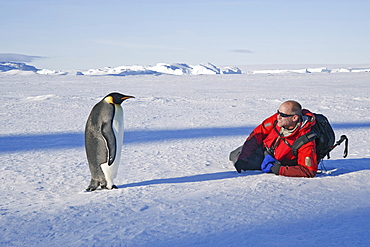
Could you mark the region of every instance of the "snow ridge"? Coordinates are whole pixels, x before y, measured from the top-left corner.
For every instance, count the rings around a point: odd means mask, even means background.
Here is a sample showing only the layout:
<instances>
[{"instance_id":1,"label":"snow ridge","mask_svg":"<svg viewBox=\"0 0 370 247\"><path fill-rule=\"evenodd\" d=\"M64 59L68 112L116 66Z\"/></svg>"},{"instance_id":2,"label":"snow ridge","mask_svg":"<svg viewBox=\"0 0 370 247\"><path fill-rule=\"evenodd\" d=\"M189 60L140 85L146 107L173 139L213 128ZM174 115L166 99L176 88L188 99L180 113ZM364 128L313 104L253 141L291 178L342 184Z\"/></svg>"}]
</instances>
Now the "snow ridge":
<instances>
[{"instance_id":1,"label":"snow ridge","mask_svg":"<svg viewBox=\"0 0 370 247\"><path fill-rule=\"evenodd\" d=\"M79 71L79 75L115 75L119 76L134 75L145 75L149 74L158 75L164 74L179 75L201 75L224 74L240 74L243 72L238 68L234 67L230 67L220 68L210 63L203 63L194 66L182 63L166 64L168 63L159 63L154 66L144 66L140 65L126 66L121 66L113 68L109 67L102 68L96 69L90 69L86 71L80 72Z\"/></svg>"},{"instance_id":2,"label":"snow ridge","mask_svg":"<svg viewBox=\"0 0 370 247\"><path fill-rule=\"evenodd\" d=\"M165 63L157 63L156 65L152 66L137 65L99 68L95 69L90 69L86 71L78 71L75 75L106 76L152 75L162 75L166 74L171 75L206 75L229 74L285 74L294 73L298 74L313 73L338 73L361 72L370 72L370 68L341 68L329 69L326 67L308 68L296 69L272 69L252 70L246 72L237 67L231 67L229 66L221 68L211 63L203 63L196 65L189 65L185 63L175 63L171 64ZM0 74L6 74L10 75L35 73L43 75L67 75L68 71L63 71L44 69L38 69L35 67L24 63L6 62L0 62Z\"/></svg>"},{"instance_id":3,"label":"snow ridge","mask_svg":"<svg viewBox=\"0 0 370 247\"><path fill-rule=\"evenodd\" d=\"M278 74L297 73L303 74L306 73L341 73L346 72L344 73L353 72L370 72L370 68L345 68L329 69L325 67L321 67L317 68L297 69L285 69L265 70L259 70L251 71L250 74Z\"/></svg>"},{"instance_id":4,"label":"snow ridge","mask_svg":"<svg viewBox=\"0 0 370 247\"><path fill-rule=\"evenodd\" d=\"M6 72L11 70L15 70L30 71L36 72L38 70L33 66L27 65L24 63L5 62L0 62L0 72Z\"/></svg>"}]
</instances>

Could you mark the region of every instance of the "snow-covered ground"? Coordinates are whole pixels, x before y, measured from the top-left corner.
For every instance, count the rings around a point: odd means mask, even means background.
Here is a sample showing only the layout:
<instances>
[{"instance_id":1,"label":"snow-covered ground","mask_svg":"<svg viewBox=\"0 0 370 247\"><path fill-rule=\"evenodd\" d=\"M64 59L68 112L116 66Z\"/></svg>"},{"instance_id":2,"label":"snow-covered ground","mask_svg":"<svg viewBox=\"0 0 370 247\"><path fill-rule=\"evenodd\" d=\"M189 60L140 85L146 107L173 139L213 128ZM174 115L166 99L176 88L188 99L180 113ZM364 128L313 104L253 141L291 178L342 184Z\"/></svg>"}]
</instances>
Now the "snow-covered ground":
<instances>
[{"instance_id":1,"label":"snow-covered ground","mask_svg":"<svg viewBox=\"0 0 370 247\"><path fill-rule=\"evenodd\" d=\"M119 77L115 76L56 76L33 74L24 75L0 74L1 101L0 110L0 155L2 162L0 169L0 246L240 246L370 246L370 72L353 73L276 73L221 75L143 75ZM255 171L238 174L228 160L229 152L243 143L250 131L265 118L273 114L281 102L293 98L312 111L325 114L331 122L337 135L346 134L350 141L348 158L342 159L343 146L339 146L324 163L328 170L339 169L331 175L323 174L311 179L282 177ZM137 97L124 102L126 129L120 168L115 183L119 189L85 192L90 179L83 143L83 134L85 122L92 107L105 95L115 91Z\"/></svg>"}]
</instances>

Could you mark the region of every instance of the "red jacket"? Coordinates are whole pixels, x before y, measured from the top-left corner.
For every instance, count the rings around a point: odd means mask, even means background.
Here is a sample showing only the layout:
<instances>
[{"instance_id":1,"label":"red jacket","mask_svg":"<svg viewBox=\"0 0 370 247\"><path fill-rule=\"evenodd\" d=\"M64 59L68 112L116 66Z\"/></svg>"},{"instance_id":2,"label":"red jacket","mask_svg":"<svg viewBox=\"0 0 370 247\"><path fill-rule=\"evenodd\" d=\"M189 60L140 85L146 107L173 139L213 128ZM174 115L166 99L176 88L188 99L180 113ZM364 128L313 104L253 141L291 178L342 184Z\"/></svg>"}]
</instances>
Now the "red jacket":
<instances>
[{"instance_id":1,"label":"red jacket","mask_svg":"<svg viewBox=\"0 0 370 247\"><path fill-rule=\"evenodd\" d=\"M315 140L305 144L299 148L297 156L292 155L292 149L285 143L288 142L291 146L297 138L309 132L315 123L315 117L309 110L302 110L302 114L308 116L305 117L306 121L301 121L297 129L289 135L285 137L281 137L279 134L281 129L277 124L277 113L268 118L255 128L244 143L239 159L247 159L254 153L258 146L262 144L265 148L274 150L273 151L274 158L281 162L281 166L276 166L271 169L275 174L292 177L313 177L316 175L318 166L316 159L316 149Z\"/></svg>"}]
</instances>

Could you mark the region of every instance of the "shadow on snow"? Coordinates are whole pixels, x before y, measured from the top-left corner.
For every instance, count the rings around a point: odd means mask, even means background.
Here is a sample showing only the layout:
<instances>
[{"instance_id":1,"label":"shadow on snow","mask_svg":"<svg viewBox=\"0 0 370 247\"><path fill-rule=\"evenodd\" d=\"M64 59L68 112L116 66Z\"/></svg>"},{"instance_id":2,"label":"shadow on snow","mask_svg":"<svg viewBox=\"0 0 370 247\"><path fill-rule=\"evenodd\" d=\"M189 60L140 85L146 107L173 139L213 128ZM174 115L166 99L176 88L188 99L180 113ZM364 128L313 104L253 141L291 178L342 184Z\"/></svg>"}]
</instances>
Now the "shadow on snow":
<instances>
[{"instance_id":1,"label":"shadow on snow","mask_svg":"<svg viewBox=\"0 0 370 247\"><path fill-rule=\"evenodd\" d=\"M151 185L160 184L169 184L186 183L199 182L215 180L219 180L238 177L243 176L252 175L251 171L245 172L239 174L235 171L225 171L227 172L222 172L206 174L201 174L189 176L172 178L155 179L151 180L121 185L117 186L118 188L122 188L135 187ZM255 172L253 172L253 174L258 174Z\"/></svg>"},{"instance_id":2,"label":"shadow on snow","mask_svg":"<svg viewBox=\"0 0 370 247\"><path fill-rule=\"evenodd\" d=\"M208 138L219 137L242 136L247 137L254 127L250 126L240 126L238 127L225 127L203 128L199 128L164 130L126 130L124 141L125 145L140 143L167 141L182 139ZM18 135L0 136L0 153L25 151L45 149L53 149L76 148L84 146L84 133L51 133L49 134L26 134ZM370 123L342 123L338 124L332 124L334 130L361 128L370 128ZM339 138L339 133L336 134Z\"/></svg>"},{"instance_id":3,"label":"shadow on snow","mask_svg":"<svg viewBox=\"0 0 370 247\"><path fill-rule=\"evenodd\" d=\"M239 174L235 171L224 171L226 172L221 172L205 174L200 174L189 176L169 178L156 179L138 182L120 185L116 187L120 188L124 188L146 186L150 185L167 184L175 184L184 183L201 182L215 180L220 180L224 179L235 178L245 176L257 175L262 174L262 171L245 171ZM324 160L324 164L327 170L338 169L331 174L319 174L315 177L337 176L354 172L364 170L369 170L370 168L369 164L370 160L369 158L361 158L363 159L331 160ZM273 174L269 174L272 176L277 176ZM299 179L307 179L305 178L296 178Z\"/></svg>"},{"instance_id":4,"label":"shadow on snow","mask_svg":"<svg viewBox=\"0 0 370 247\"><path fill-rule=\"evenodd\" d=\"M125 130L124 144L126 145L140 143L167 141L181 139L207 138L227 136L247 136L252 131L251 127L246 126L244 127L226 127L204 128L169 130ZM36 150L45 149L54 149L73 148L84 147L84 133L52 133L50 134L20 135L0 136L0 153Z\"/></svg>"}]
</instances>

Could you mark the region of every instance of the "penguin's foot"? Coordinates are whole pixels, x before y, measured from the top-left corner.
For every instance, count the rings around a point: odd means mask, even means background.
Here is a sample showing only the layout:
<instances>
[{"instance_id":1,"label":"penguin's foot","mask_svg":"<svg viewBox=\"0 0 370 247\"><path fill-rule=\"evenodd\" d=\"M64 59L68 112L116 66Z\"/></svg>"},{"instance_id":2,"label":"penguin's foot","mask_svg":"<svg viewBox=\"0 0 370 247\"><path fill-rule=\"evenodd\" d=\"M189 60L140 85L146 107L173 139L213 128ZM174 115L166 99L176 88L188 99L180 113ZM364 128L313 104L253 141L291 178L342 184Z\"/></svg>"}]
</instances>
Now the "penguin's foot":
<instances>
[{"instance_id":1,"label":"penguin's foot","mask_svg":"<svg viewBox=\"0 0 370 247\"><path fill-rule=\"evenodd\" d=\"M99 183L99 185L100 185L102 189L107 189L107 184L105 180L104 181Z\"/></svg>"},{"instance_id":2,"label":"penguin's foot","mask_svg":"<svg viewBox=\"0 0 370 247\"><path fill-rule=\"evenodd\" d=\"M119 188L115 185L111 185L113 186L110 188L106 186L103 187L102 185L102 189L106 189L110 190L114 189L118 189Z\"/></svg>"},{"instance_id":3,"label":"penguin's foot","mask_svg":"<svg viewBox=\"0 0 370 247\"><path fill-rule=\"evenodd\" d=\"M96 190L99 186L99 182L93 179L91 179L91 181L87 189L85 190L88 191L92 191Z\"/></svg>"},{"instance_id":4,"label":"penguin's foot","mask_svg":"<svg viewBox=\"0 0 370 247\"><path fill-rule=\"evenodd\" d=\"M90 186L85 190L88 191L92 191L96 190L96 186L95 188L91 186Z\"/></svg>"}]
</instances>

